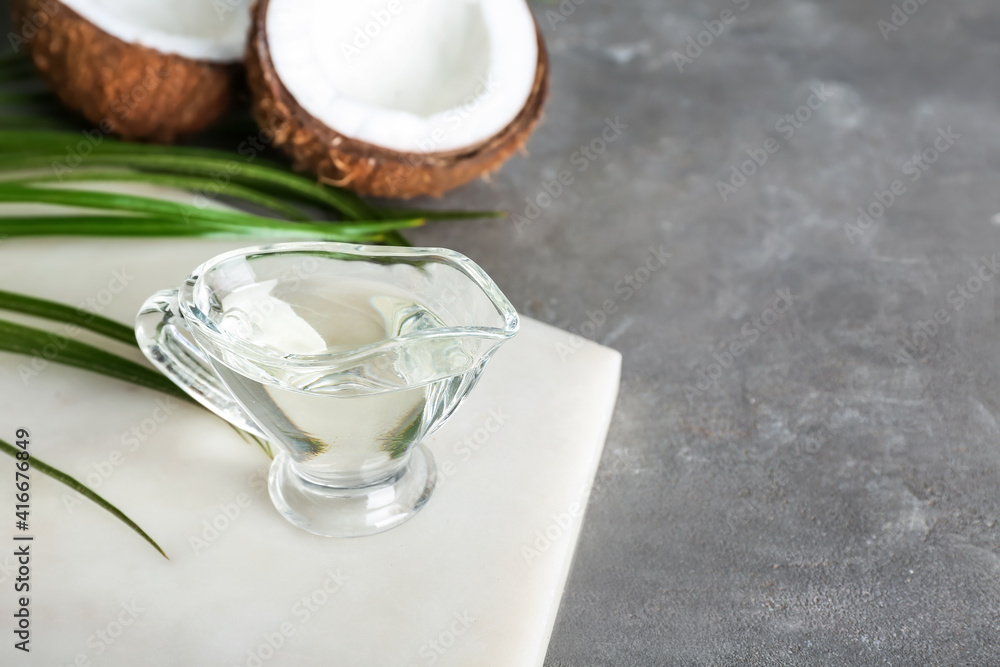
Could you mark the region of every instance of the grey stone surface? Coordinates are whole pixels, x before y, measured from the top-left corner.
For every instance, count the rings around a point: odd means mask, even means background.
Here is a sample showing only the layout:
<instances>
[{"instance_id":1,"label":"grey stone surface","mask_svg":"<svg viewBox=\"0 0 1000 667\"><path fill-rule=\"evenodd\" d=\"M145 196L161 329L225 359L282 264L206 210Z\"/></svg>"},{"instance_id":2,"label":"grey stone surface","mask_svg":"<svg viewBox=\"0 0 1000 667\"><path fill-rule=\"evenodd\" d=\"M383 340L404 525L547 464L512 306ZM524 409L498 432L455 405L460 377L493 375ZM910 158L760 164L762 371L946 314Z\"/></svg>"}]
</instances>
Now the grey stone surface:
<instances>
[{"instance_id":1,"label":"grey stone surface","mask_svg":"<svg viewBox=\"0 0 1000 667\"><path fill-rule=\"evenodd\" d=\"M553 27L546 16L558 3L536 4L553 60L553 92L545 122L530 143L530 158L515 158L489 183L474 184L431 205L505 207L520 214L564 168L575 180L519 233L510 222L456 224L422 229L416 241L455 247L480 261L524 313L576 332L610 298L616 311L584 334L625 354L621 397L546 664L550 667L605 665L1000 665L1000 461L997 269L987 267L1000 250L1000 4L990 0L894 2L920 8L885 39L877 21L892 21L891 0L715 0L708 2L586 0ZM771 137L778 149L724 202L717 185ZM672 55L728 8L733 21L680 72ZM629 127L580 173L573 153L599 136L609 117ZM673 254L628 300L619 282L643 266L650 246ZM897 179L902 189L884 215L850 236L845 229ZM958 138L923 172L905 164L949 129ZM791 291L795 305L768 325L757 325L782 288ZM808 102L814 85L826 99L798 126L778 122ZM710 366L733 342L748 343L728 368ZM700 371L719 377L698 385Z\"/></svg>"},{"instance_id":2,"label":"grey stone surface","mask_svg":"<svg viewBox=\"0 0 1000 667\"><path fill-rule=\"evenodd\" d=\"M553 88L545 122L530 142L530 157L514 158L494 179L420 205L506 208L522 216L564 169L574 178L528 225L501 222L440 224L411 235L417 243L454 247L481 262L523 313L616 347L625 354L621 395L546 667L697 665L1000 665L1000 358L996 355L1000 292L991 262L1000 250L1000 7L992 0L758 0L666 1L554 0L534 5L552 55ZM717 187L768 141L775 153L724 200ZM897 179L905 190L872 225L844 230ZM950 128L956 139L915 181L909 161ZM674 59L727 9L730 22L681 70ZM592 161L576 152L600 137L608 118L629 126ZM899 29L883 35L877 21L892 21L894 4L920 7ZM777 293L790 290L794 307L764 325ZM808 103L814 86L823 93L798 126L780 120ZM647 276L640 268L661 245L672 258ZM600 327L585 324L610 299L612 307ZM731 362L725 355L733 342L746 346ZM628 294L626 277L646 281Z\"/></svg>"}]
</instances>

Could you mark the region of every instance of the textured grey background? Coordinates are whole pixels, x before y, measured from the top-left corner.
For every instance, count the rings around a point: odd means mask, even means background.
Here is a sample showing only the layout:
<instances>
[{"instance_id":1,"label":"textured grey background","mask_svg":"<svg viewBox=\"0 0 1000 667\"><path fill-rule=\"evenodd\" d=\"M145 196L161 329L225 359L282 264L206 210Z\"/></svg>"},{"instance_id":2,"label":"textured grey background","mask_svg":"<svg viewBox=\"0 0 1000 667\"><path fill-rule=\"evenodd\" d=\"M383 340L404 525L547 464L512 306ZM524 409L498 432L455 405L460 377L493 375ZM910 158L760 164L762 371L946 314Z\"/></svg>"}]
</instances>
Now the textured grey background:
<instances>
[{"instance_id":1,"label":"textured grey background","mask_svg":"<svg viewBox=\"0 0 1000 667\"><path fill-rule=\"evenodd\" d=\"M972 280L981 259L1000 251L1000 118L1000 6L993 0L927 0L900 29L883 37L877 21L892 19L889 0L751 0L744 11L729 0L705 2L587 0L553 27L545 14L558 4L535 4L553 60L553 90L545 122L530 143L530 158L514 158L490 184L475 184L443 200L442 205L498 206L520 212L561 169L572 169L576 180L530 225L464 223L422 230L416 241L455 247L480 261L525 314L576 331L605 299L617 299L618 310L589 337L624 352L622 393L547 661L548 667L606 665L1000 665L1000 456L997 347L998 279ZM747 341L740 329L767 310L778 288L790 288L796 303L698 397L684 391L731 341ZM780 149L725 203L715 185L770 136ZM844 227L898 178L907 188L886 213L851 243ZM682 73L671 56L727 8L735 19ZM630 126L584 173L571 166L572 153L598 136L608 116ZM648 247L662 245L674 256L627 302L614 286L644 263ZM960 138L914 182L904 164L950 127ZM831 97L790 137L775 123L804 104L818 83ZM937 311L945 322L932 336L913 336ZM959 311L953 289L968 286ZM908 360L905 340L917 344Z\"/></svg>"},{"instance_id":2,"label":"textured grey background","mask_svg":"<svg viewBox=\"0 0 1000 667\"><path fill-rule=\"evenodd\" d=\"M552 55L553 90L545 122L530 142L530 157L514 158L493 180L421 205L507 208L521 215L563 169L575 178L529 225L506 222L441 224L411 235L420 244L453 246L480 261L524 313L575 332L610 298L616 311L585 334L625 353L621 396L546 664L550 667L681 665L1000 665L1000 470L997 342L998 290L992 268L976 273L1000 248L1000 7L994 0L926 0L899 30L883 35L877 21L892 19L891 0L714 0L710 2L566 0L534 5ZM779 149L725 202L716 186L771 137ZM898 178L906 190L872 226L850 239L844 228ZM904 171L905 163L949 129L959 137L915 182ZM629 127L582 171L573 155L615 118ZM727 9L731 22L681 72L673 58ZM795 296L794 306L753 342L742 330L766 314L780 288ZM660 245L673 256L628 299L621 286ZM828 97L791 136L779 120L806 104L815 85ZM752 343L727 369L710 366L733 342ZM943 322L920 335L920 324L937 313ZM719 376L695 393L701 371Z\"/></svg>"}]
</instances>

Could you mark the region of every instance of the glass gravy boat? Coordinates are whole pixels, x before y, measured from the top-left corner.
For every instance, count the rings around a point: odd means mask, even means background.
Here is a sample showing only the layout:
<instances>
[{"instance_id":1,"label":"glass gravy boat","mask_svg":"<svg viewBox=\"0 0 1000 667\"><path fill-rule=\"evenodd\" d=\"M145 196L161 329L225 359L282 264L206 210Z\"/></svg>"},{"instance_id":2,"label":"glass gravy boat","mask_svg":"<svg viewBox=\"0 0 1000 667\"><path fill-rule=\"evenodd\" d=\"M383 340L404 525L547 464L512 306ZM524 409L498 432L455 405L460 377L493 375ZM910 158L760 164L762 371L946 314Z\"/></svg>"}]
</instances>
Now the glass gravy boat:
<instances>
[{"instance_id":1,"label":"glass gravy boat","mask_svg":"<svg viewBox=\"0 0 1000 667\"><path fill-rule=\"evenodd\" d=\"M146 301L136 319L137 340L150 361L199 402L234 425L273 444L276 452L268 480L273 505L293 524L317 535L347 537L381 532L408 520L426 503L435 485L435 462L420 441L441 426L472 389L492 354L518 331L518 314L493 281L470 259L448 249L398 248L318 242L302 242L248 248L220 255L198 267L178 289L159 292Z\"/></svg>"}]
</instances>

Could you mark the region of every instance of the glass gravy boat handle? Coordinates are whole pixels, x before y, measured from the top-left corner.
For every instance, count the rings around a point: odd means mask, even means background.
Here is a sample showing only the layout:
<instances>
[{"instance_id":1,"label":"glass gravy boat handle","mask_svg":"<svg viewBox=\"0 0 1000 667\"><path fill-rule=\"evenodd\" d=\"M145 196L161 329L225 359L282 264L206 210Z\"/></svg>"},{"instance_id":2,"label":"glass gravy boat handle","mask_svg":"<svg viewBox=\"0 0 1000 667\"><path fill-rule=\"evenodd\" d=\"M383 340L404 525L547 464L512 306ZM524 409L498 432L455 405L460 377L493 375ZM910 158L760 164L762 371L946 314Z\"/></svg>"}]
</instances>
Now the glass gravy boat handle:
<instances>
[{"instance_id":1,"label":"glass gravy boat handle","mask_svg":"<svg viewBox=\"0 0 1000 667\"><path fill-rule=\"evenodd\" d=\"M201 404L236 427L263 439L268 439L246 411L237 401L213 368L205 352L181 333L179 329L187 330L187 324L178 310L178 289L160 291L150 297L143 305L137 317L135 330L138 344L148 359L164 374Z\"/></svg>"}]
</instances>

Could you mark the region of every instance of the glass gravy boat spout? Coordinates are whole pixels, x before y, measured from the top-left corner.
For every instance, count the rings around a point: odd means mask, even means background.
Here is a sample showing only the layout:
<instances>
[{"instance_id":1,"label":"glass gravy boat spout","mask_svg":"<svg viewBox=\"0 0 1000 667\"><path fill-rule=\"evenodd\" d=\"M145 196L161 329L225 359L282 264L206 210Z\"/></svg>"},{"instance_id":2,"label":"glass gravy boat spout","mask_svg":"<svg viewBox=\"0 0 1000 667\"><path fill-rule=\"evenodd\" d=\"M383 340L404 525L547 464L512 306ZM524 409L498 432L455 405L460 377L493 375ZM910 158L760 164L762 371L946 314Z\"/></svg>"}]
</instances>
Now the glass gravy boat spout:
<instances>
[{"instance_id":1,"label":"glass gravy boat spout","mask_svg":"<svg viewBox=\"0 0 1000 667\"><path fill-rule=\"evenodd\" d=\"M312 533L331 536L358 536L386 530L412 517L428 500L435 483L434 463L421 440L441 426L472 389L494 351L518 332L518 314L489 277L471 260L449 249L399 248L311 242L255 247L223 254L197 268L179 289L156 293L145 303L136 320L137 339L148 358L195 399L236 426L274 443L278 452L271 469L269 487L273 503L290 522Z\"/></svg>"}]
</instances>

